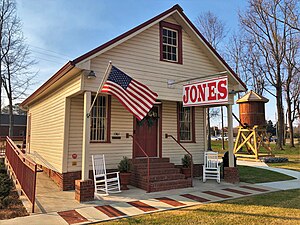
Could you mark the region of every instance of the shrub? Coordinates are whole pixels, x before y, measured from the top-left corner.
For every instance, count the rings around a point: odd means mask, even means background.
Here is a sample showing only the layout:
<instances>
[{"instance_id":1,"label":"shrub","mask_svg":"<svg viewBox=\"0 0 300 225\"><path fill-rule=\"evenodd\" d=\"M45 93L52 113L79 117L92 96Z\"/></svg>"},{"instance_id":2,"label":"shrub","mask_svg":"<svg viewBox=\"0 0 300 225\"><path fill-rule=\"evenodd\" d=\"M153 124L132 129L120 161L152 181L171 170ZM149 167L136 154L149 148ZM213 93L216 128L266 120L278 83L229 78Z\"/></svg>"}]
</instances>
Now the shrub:
<instances>
[{"instance_id":1,"label":"shrub","mask_svg":"<svg viewBox=\"0 0 300 225\"><path fill-rule=\"evenodd\" d=\"M278 157L264 157L263 160L265 163L277 163L288 162L288 158Z\"/></svg>"},{"instance_id":2,"label":"shrub","mask_svg":"<svg viewBox=\"0 0 300 225\"><path fill-rule=\"evenodd\" d=\"M3 161L1 159L0 164L0 174L6 173L6 169Z\"/></svg>"},{"instance_id":3,"label":"shrub","mask_svg":"<svg viewBox=\"0 0 300 225\"><path fill-rule=\"evenodd\" d=\"M125 156L123 156L123 158L120 162L118 166L119 171L125 173L126 173L130 172L131 168L131 163L129 159Z\"/></svg>"},{"instance_id":4,"label":"shrub","mask_svg":"<svg viewBox=\"0 0 300 225\"><path fill-rule=\"evenodd\" d=\"M13 185L11 179L6 175L8 174L0 174L0 199L4 199L7 195L8 196Z\"/></svg>"},{"instance_id":5,"label":"shrub","mask_svg":"<svg viewBox=\"0 0 300 225\"><path fill-rule=\"evenodd\" d=\"M182 159L182 164L184 168L189 168L191 165L191 157L188 155L186 153Z\"/></svg>"},{"instance_id":6,"label":"shrub","mask_svg":"<svg viewBox=\"0 0 300 225\"><path fill-rule=\"evenodd\" d=\"M4 208L7 208L9 205L14 203L15 202L13 197L9 196L6 196L6 197L2 199L2 204Z\"/></svg>"}]
</instances>

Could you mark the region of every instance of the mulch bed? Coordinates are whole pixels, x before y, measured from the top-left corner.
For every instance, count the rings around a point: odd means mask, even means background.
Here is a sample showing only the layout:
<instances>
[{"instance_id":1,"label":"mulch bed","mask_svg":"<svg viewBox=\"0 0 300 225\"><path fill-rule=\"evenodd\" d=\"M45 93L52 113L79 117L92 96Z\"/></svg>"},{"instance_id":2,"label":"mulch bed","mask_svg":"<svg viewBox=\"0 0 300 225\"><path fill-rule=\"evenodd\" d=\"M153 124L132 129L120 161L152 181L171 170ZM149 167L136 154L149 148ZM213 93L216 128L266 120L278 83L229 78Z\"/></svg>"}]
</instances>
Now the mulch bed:
<instances>
[{"instance_id":1,"label":"mulch bed","mask_svg":"<svg viewBox=\"0 0 300 225\"><path fill-rule=\"evenodd\" d=\"M10 201L7 207L3 208L0 209L0 220L9 219L17 217L27 216L29 215L22 203L16 190L11 190L9 197ZM1 225L1 221L0 223Z\"/></svg>"}]
</instances>

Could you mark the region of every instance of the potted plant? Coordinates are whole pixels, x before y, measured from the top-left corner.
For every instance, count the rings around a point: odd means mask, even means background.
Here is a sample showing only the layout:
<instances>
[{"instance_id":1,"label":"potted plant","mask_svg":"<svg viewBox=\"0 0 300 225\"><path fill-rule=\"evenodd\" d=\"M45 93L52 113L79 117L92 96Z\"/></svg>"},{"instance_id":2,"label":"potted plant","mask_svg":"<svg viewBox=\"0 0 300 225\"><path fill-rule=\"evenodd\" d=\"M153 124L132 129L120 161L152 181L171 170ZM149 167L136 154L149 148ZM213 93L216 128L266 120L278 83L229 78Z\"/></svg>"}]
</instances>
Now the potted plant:
<instances>
[{"instance_id":1,"label":"potted plant","mask_svg":"<svg viewBox=\"0 0 300 225\"><path fill-rule=\"evenodd\" d=\"M123 156L123 158L120 162L118 166L118 168L120 172L120 178L121 190L126 190L130 189L126 186L130 183L131 171L131 161L125 156Z\"/></svg>"},{"instance_id":2,"label":"potted plant","mask_svg":"<svg viewBox=\"0 0 300 225\"><path fill-rule=\"evenodd\" d=\"M185 178L190 178L191 176L191 157L188 155L186 153L182 159L182 172L185 176Z\"/></svg>"}]
</instances>

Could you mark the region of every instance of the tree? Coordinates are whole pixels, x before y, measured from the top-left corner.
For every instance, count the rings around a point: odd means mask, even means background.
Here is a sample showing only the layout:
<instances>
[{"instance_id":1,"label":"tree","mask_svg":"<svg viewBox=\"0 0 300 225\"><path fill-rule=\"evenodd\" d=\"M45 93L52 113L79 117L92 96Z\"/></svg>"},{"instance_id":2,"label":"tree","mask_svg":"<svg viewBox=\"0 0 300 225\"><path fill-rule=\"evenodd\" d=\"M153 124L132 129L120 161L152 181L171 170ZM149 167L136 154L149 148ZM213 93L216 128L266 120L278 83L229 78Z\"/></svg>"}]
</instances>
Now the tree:
<instances>
[{"instance_id":1,"label":"tree","mask_svg":"<svg viewBox=\"0 0 300 225\"><path fill-rule=\"evenodd\" d=\"M218 48L225 37L226 35L226 28L225 23L222 22L215 14L210 11L200 14L196 19L195 24L202 34L211 45L214 49L218 50ZM210 118L219 114L219 110L217 109L213 109L207 108L207 116L208 146L208 150L211 150L211 135L210 122ZM223 110L221 107L221 113L222 125L223 123ZM224 148L224 140L223 138L222 144L223 150ZM223 126L222 129L223 131Z\"/></svg>"},{"instance_id":2,"label":"tree","mask_svg":"<svg viewBox=\"0 0 300 225\"><path fill-rule=\"evenodd\" d=\"M300 32L294 32L293 30L289 30L290 33L287 39L287 46L286 53L284 59L284 67L286 71L286 79L284 83L284 88L285 96L287 107L287 121L289 129L290 143L291 147L295 147L294 142L294 132L293 123L298 116L297 113L297 107L299 107L300 95L300 70L299 72L300 64L299 62L300 58L299 52L300 44Z\"/></svg>"},{"instance_id":3,"label":"tree","mask_svg":"<svg viewBox=\"0 0 300 225\"><path fill-rule=\"evenodd\" d=\"M13 115L25 115L27 114L26 111L24 111L19 107L20 103L17 103L12 106L13 111ZM3 107L1 111L2 114L9 114L10 107L11 106L7 105Z\"/></svg>"},{"instance_id":4,"label":"tree","mask_svg":"<svg viewBox=\"0 0 300 225\"><path fill-rule=\"evenodd\" d=\"M226 47L226 57L228 61L231 65L235 72L244 82L250 89L261 95L262 95L266 86L266 83L263 75L265 75L265 70L259 66L259 62L261 62L261 54L257 51L253 45L252 41L248 38L246 34L240 32L239 34L233 34L229 39L228 43Z\"/></svg>"},{"instance_id":5,"label":"tree","mask_svg":"<svg viewBox=\"0 0 300 225\"><path fill-rule=\"evenodd\" d=\"M30 59L30 53L28 47L25 43L21 27L21 23L19 18L17 16L16 8L16 4L14 0L1 0L0 4L0 34L1 42L0 40L1 68L1 76L2 86L7 96L9 103L9 135L12 136L13 134L13 101L25 95L25 92L28 88L31 83L33 78L35 75L30 71L30 67L36 62Z\"/></svg>"},{"instance_id":6,"label":"tree","mask_svg":"<svg viewBox=\"0 0 300 225\"><path fill-rule=\"evenodd\" d=\"M226 28L225 23L218 18L215 14L210 11L207 11L197 17L195 23L197 27L206 39L212 46L214 48L217 50L219 46L226 36Z\"/></svg>"},{"instance_id":7,"label":"tree","mask_svg":"<svg viewBox=\"0 0 300 225\"><path fill-rule=\"evenodd\" d=\"M278 137L277 146L282 149L284 134L284 116L282 94L282 90L284 79L282 67L287 46L286 44L289 32L292 28L286 24L294 22L294 16L290 13L290 9L296 4L296 0L249 0L249 6L246 12L239 14L242 27L249 35L256 51L262 56L262 61L258 62L258 64L262 70L266 72L266 80L275 90L276 101L278 120ZM278 21L280 20L284 23Z\"/></svg>"},{"instance_id":8,"label":"tree","mask_svg":"<svg viewBox=\"0 0 300 225\"><path fill-rule=\"evenodd\" d=\"M270 136L275 136L276 134L276 130L275 126L274 126L272 121L270 120L269 120L266 125L266 131L269 135L270 133Z\"/></svg>"}]
</instances>

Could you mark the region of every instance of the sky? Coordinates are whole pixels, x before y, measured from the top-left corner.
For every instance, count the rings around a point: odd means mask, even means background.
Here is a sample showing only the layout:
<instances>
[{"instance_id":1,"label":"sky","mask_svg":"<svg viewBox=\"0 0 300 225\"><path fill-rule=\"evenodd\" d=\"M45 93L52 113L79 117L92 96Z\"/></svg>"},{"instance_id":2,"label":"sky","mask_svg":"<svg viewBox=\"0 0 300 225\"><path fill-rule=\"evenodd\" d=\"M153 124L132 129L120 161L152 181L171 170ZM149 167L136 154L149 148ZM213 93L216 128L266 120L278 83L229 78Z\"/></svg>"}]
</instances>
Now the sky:
<instances>
[{"instance_id":1,"label":"sky","mask_svg":"<svg viewBox=\"0 0 300 225\"><path fill-rule=\"evenodd\" d=\"M183 1L161 0L17 0L17 13L22 22L24 35L31 51L33 57L37 62L33 69L38 72L34 85L28 90L28 94L30 94L47 80L68 61L72 60L138 25L146 21L177 4L181 6L189 19L194 22L197 16L207 11L210 11L217 15L227 26L228 33L234 32L238 32L239 28L238 23L238 12L245 9L248 0L187 0ZM273 98L267 105L267 112L266 119L274 120L275 103ZM236 106L234 110L238 114Z\"/></svg>"}]
</instances>

